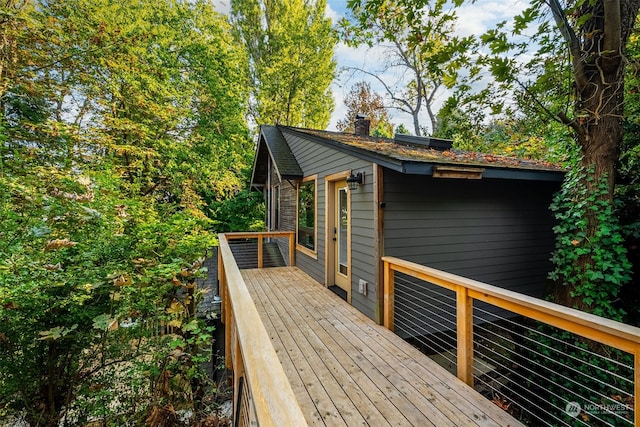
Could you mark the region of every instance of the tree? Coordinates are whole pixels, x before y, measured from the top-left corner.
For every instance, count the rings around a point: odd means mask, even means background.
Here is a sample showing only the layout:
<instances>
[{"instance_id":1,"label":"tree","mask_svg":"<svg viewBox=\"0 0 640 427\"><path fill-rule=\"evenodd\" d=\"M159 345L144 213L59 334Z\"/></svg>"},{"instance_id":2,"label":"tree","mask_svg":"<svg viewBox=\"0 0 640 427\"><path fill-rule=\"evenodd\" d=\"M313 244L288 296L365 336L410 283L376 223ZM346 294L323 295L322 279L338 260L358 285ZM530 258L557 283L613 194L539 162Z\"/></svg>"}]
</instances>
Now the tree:
<instances>
[{"instance_id":1,"label":"tree","mask_svg":"<svg viewBox=\"0 0 640 427\"><path fill-rule=\"evenodd\" d=\"M575 231L577 238L571 240L578 255L571 260L577 267L570 278L561 274L556 277L559 287L555 295L558 302L590 311L592 300L577 288L585 284L590 290L603 284L600 297L612 301L626 274L615 275L608 287L607 278L591 280L596 276L590 273L598 261L599 248L592 245L594 236L611 231L610 224L602 222L603 205L612 206L617 162L623 138L624 81L627 64L626 49L629 37L634 27L640 4L639 0L581 0L564 4L559 0L534 0L531 6L514 18L512 25L502 22L482 35L481 40L490 53L480 56L478 65L490 69L497 85L503 89L518 87L531 104L535 105L539 114L552 118L570 129L580 157L578 165L584 172L579 182L585 189L573 194L587 202L580 214L585 216L584 229ZM425 0L419 2L400 0L400 4L407 9L416 11L433 3ZM386 3L381 0L368 1L363 9L370 17ZM627 265L624 251L615 254L619 266ZM410 31L414 38L422 32L420 25L412 25ZM536 65L538 74L533 76L525 72L530 65ZM529 52L532 39L540 49L533 55ZM353 0L348 3L353 7L363 7L361 0ZM524 52L533 57L533 62L522 60ZM564 95L564 102L557 96L539 96L552 93ZM556 32L551 31L549 15L555 24ZM530 27L539 23L533 37ZM578 281L572 279L580 271ZM561 59L560 53L565 55L566 61Z\"/></svg>"},{"instance_id":2,"label":"tree","mask_svg":"<svg viewBox=\"0 0 640 427\"><path fill-rule=\"evenodd\" d=\"M409 131L404 124L400 124L395 128L395 132L396 134L400 134L409 135L410 133Z\"/></svg>"},{"instance_id":3,"label":"tree","mask_svg":"<svg viewBox=\"0 0 640 427\"><path fill-rule=\"evenodd\" d=\"M330 84L333 80L336 64L332 57L336 41L330 19L325 17L326 0L307 1L299 0L284 1L242 0L231 0L231 22L236 28L238 37L246 47L249 58L251 100L250 117L256 123L273 123L323 129L328 125L333 106Z\"/></svg>"},{"instance_id":4,"label":"tree","mask_svg":"<svg viewBox=\"0 0 640 427\"><path fill-rule=\"evenodd\" d=\"M430 132L434 132L437 127L435 104L438 95L445 88L451 88L456 85L461 77L461 69L468 64L467 56L474 42L473 37L459 37L454 34L456 18L454 14L444 12L445 2L423 2L422 7L416 7L410 2L397 1L385 2L371 2L349 1L348 4L355 18L355 23L345 19L341 23L342 38L347 42L356 45L363 43L374 45L385 46L388 60L383 69L374 71L360 69L356 70L374 78L383 86L394 108L412 116L415 135L420 136L425 128L422 118L424 108L427 113ZM391 83L381 75L400 75L397 83ZM465 78L469 78L475 72L471 69Z\"/></svg>"},{"instance_id":5,"label":"tree","mask_svg":"<svg viewBox=\"0 0 640 427\"><path fill-rule=\"evenodd\" d=\"M382 97L378 94L371 91L371 87L369 83L365 82L360 82L355 84L345 98L344 102L348 109L347 116L343 119L337 121L336 128L342 132L354 132L354 126L357 114L363 114L370 122L370 128L379 133L379 136L393 137L393 126L390 122Z\"/></svg>"},{"instance_id":6,"label":"tree","mask_svg":"<svg viewBox=\"0 0 640 427\"><path fill-rule=\"evenodd\" d=\"M200 351L210 347L210 333L195 317L195 278L202 273L200 259L215 240L211 220L204 215L204 200L218 201L241 186L251 146L244 118L248 93L242 74L245 58L234 44L229 24L204 1L151 1L68 0L24 2L1 15L16 24L0 28L5 49L1 58L0 125L0 408L24 418L32 425L83 425L98 418L105 425L143 424L158 425L175 419L175 408L192 402L201 391L198 364ZM163 324L173 328L173 334L161 333Z\"/></svg>"},{"instance_id":7,"label":"tree","mask_svg":"<svg viewBox=\"0 0 640 427\"><path fill-rule=\"evenodd\" d=\"M586 204L581 214L584 218L583 228L576 230L573 242L577 255L569 261L575 266L565 274L567 267L557 263L555 272L557 280L564 285L557 289L556 301L585 310L592 310L599 302L593 298L594 293L602 299L615 300L622 283L628 279L629 266L625 251L621 249L617 222L610 223L613 215L603 216L602 212L613 212L616 169L623 140L624 91L625 71L627 65L626 50L629 37L634 27L640 6L640 1L631 0L607 1L580 1L564 6L557 0L545 2L536 2L518 18L523 26L537 15L537 8L547 5L555 21L568 56L568 70L573 91L573 102L570 111L546 108L558 121L571 129L580 154L579 164L575 166L583 171L575 185L578 190L574 195ZM621 250L608 249L616 255L610 262L619 265L619 272L601 277L593 271L602 271L601 251L612 244ZM557 245L556 256L564 251L561 239Z\"/></svg>"}]
</instances>

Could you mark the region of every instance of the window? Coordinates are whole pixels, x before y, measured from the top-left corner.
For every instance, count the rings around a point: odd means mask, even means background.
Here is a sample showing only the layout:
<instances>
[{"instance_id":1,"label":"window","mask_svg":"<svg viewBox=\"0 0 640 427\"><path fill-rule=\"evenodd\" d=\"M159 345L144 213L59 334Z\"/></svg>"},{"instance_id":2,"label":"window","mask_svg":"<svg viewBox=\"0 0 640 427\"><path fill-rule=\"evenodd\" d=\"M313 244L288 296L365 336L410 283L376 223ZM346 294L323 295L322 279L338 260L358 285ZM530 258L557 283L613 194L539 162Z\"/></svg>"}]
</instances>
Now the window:
<instances>
[{"instance_id":1,"label":"window","mask_svg":"<svg viewBox=\"0 0 640 427\"><path fill-rule=\"evenodd\" d=\"M308 250L315 254L316 250L316 188L317 176L306 177L298 187L297 209L297 243L300 250Z\"/></svg>"}]
</instances>

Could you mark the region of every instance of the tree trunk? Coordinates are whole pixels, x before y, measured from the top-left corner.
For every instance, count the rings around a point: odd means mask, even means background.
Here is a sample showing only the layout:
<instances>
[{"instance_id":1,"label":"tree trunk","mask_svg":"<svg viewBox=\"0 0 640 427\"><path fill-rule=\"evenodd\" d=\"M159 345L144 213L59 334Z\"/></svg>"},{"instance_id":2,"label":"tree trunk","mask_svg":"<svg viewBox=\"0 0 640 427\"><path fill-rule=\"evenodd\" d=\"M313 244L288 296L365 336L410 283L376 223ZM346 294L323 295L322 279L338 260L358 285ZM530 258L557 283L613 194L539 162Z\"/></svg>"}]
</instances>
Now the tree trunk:
<instances>
[{"instance_id":1,"label":"tree trunk","mask_svg":"<svg viewBox=\"0 0 640 427\"><path fill-rule=\"evenodd\" d=\"M419 122L419 118L418 113L417 111L413 113L413 121L415 136L421 136L421 132Z\"/></svg>"},{"instance_id":2,"label":"tree trunk","mask_svg":"<svg viewBox=\"0 0 640 427\"><path fill-rule=\"evenodd\" d=\"M585 35L581 42L581 61L578 65L574 62L574 79L576 83L575 118L570 125L575 129L575 136L581 152L581 165L586 173L586 180L583 184L587 191L586 224L586 239L593 237L601 227L598 214L600 202L613 203L615 176L615 170L623 135L624 72L626 63L620 50L602 52L601 40L588 40ZM582 301L582 297L572 295L575 286L557 286L555 294L556 302L565 305L589 311L589 307ZM580 257L577 261L580 271L586 271L587 267L597 265L597 261L591 253ZM600 188L605 181L607 186L607 191L603 193ZM604 19L595 23L604 26Z\"/></svg>"}]
</instances>

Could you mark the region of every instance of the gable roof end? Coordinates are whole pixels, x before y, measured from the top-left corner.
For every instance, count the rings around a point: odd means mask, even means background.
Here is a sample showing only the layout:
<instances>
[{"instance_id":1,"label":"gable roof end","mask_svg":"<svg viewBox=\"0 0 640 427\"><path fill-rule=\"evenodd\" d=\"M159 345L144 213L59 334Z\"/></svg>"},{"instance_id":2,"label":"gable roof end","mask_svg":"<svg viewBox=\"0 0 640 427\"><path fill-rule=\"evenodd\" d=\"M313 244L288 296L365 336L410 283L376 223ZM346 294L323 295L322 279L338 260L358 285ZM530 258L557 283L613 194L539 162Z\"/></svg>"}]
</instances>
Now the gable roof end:
<instances>
[{"instance_id":1,"label":"gable roof end","mask_svg":"<svg viewBox=\"0 0 640 427\"><path fill-rule=\"evenodd\" d=\"M303 174L301 169L282 134L275 126L262 125L260 129L260 134L255 156L251 181L251 187L266 183L268 172L268 158L270 157L275 168L276 172L281 180L298 180L303 178Z\"/></svg>"}]
</instances>

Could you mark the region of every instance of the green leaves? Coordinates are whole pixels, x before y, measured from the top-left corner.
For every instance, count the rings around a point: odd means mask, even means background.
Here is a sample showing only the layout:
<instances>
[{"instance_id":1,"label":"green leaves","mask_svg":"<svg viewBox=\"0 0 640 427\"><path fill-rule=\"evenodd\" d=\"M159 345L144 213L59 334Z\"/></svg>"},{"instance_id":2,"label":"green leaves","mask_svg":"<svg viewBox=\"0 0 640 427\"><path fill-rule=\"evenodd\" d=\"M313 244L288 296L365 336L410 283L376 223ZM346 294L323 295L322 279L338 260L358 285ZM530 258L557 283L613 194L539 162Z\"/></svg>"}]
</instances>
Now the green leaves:
<instances>
[{"instance_id":1,"label":"green leaves","mask_svg":"<svg viewBox=\"0 0 640 427\"><path fill-rule=\"evenodd\" d=\"M552 260L555 266L549 277L565 288L577 307L595 314L616 320L622 320L624 312L613 303L618 297L622 285L629 281L631 265L627 258L620 227L612 205L606 197L608 191L605 178L600 186L596 184L597 192L587 192L588 182L594 182L593 173L578 168L568 173L562 190L557 194L551 207L559 224L553 229L556 234L556 247L552 255ZM595 216L598 226L592 234L589 230L588 216Z\"/></svg>"},{"instance_id":2,"label":"green leaves","mask_svg":"<svg viewBox=\"0 0 640 427\"><path fill-rule=\"evenodd\" d=\"M69 411L79 418L72 422L82 424L95 416L112 425L142 424L148 407L161 398L153 394L156 379L149 372L181 371L183 387L198 375L197 363L184 368L165 365L170 339L160 333L170 320L180 321L173 333L185 335L187 353L210 347L210 335L192 313L200 295L194 288L202 255L216 241L204 204L225 200L242 186L252 147L244 118L248 92L243 72L246 59L234 43L228 23L205 2L72 0L29 3L20 13L29 25L1 27L0 34L10 27L16 61L0 62L0 92L3 104L0 131L0 408L20 414L35 425L55 424ZM185 310L177 314L167 312L177 300ZM197 394L192 390L165 399L177 399ZM115 393L124 405L111 406ZM10 65L13 78L8 82L5 65ZM180 277L177 287L172 278Z\"/></svg>"},{"instance_id":3,"label":"green leaves","mask_svg":"<svg viewBox=\"0 0 640 427\"><path fill-rule=\"evenodd\" d=\"M48 341L54 341L63 338L69 334L77 329L78 325L75 324L68 328L65 328L60 326L44 331L39 332L39 336L40 336L39 340Z\"/></svg>"},{"instance_id":4,"label":"green leaves","mask_svg":"<svg viewBox=\"0 0 640 427\"><path fill-rule=\"evenodd\" d=\"M237 37L244 43L249 59L250 85L252 92L252 103L250 113L255 122L259 124L267 123L323 129L327 126L333 109L333 100L330 90L334 75L336 63L333 59L333 50L337 42L330 19L325 16L326 0L317 0L309 2L301 0L273 2L258 0L232 0L231 4L232 12L232 23L237 27Z\"/></svg>"}]
</instances>

